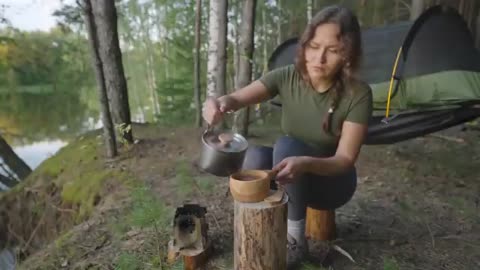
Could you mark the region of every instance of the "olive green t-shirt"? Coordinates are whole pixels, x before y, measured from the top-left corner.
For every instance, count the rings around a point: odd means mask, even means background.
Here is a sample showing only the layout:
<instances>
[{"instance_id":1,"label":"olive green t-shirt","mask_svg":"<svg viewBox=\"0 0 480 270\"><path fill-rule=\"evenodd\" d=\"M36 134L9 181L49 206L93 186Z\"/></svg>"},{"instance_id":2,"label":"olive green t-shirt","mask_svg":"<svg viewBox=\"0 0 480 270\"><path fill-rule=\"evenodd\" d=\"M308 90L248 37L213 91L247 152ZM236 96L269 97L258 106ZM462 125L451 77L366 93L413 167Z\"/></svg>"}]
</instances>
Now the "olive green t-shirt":
<instances>
[{"instance_id":1,"label":"olive green t-shirt","mask_svg":"<svg viewBox=\"0 0 480 270\"><path fill-rule=\"evenodd\" d=\"M315 91L313 87L304 81L293 65L289 65L271 71L263 76L259 79L266 87L273 97L279 94L282 104L282 117L281 123L282 129L285 134L296 138L316 148L322 155L330 156L335 153L338 143L339 137L331 134L324 131L323 124L325 114L327 114L331 104L332 94L331 90L321 93ZM342 94L331 119L331 130L335 132L339 135L343 121L348 121L367 125L372 113L372 93L369 85L357 80L352 80L344 84L344 88Z\"/></svg>"}]
</instances>

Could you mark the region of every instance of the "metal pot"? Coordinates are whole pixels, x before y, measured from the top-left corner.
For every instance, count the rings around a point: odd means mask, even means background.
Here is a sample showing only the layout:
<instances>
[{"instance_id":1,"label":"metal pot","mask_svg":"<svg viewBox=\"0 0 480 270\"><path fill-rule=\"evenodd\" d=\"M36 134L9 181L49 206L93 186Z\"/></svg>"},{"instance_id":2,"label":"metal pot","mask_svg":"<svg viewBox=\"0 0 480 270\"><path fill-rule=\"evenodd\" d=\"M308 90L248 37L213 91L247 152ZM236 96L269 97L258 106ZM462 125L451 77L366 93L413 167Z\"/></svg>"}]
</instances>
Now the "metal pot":
<instances>
[{"instance_id":1,"label":"metal pot","mask_svg":"<svg viewBox=\"0 0 480 270\"><path fill-rule=\"evenodd\" d=\"M202 149L199 164L200 169L208 173L218 176L229 176L241 169L248 146L247 140L241 134L230 132L215 132L208 127L202 136Z\"/></svg>"}]
</instances>

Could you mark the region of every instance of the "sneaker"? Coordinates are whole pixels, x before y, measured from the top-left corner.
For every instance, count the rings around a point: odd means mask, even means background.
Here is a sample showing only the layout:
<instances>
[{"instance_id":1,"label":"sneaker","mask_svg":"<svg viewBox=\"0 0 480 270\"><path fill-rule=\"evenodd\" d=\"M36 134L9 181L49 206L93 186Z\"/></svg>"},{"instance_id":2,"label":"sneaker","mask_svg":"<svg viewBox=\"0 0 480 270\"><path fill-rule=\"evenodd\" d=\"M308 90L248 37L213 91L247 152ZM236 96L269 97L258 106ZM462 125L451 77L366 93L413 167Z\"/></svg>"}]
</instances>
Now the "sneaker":
<instances>
[{"instance_id":1,"label":"sneaker","mask_svg":"<svg viewBox=\"0 0 480 270\"><path fill-rule=\"evenodd\" d=\"M287 234L287 268L288 270L292 270L299 266L301 262L305 259L308 253L308 247L307 242L306 240L304 245L298 245L296 239L289 234Z\"/></svg>"}]
</instances>

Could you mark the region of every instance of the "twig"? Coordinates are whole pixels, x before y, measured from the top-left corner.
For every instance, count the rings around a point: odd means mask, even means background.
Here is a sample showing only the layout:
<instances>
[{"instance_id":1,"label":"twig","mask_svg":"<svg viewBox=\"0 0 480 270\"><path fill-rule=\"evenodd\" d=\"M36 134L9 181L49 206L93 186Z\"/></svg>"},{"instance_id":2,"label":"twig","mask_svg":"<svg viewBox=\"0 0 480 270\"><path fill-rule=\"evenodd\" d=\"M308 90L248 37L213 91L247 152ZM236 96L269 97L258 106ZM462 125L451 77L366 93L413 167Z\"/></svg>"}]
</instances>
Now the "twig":
<instances>
[{"instance_id":1,"label":"twig","mask_svg":"<svg viewBox=\"0 0 480 270\"><path fill-rule=\"evenodd\" d=\"M18 241L22 243L22 244L26 242L25 241L22 237L18 236L10 226L11 225L7 225L8 232L15 237Z\"/></svg>"},{"instance_id":2,"label":"twig","mask_svg":"<svg viewBox=\"0 0 480 270\"><path fill-rule=\"evenodd\" d=\"M434 250L435 246L435 241L434 236L428 223L426 221L425 224L429 232L430 237L432 242L432 247Z\"/></svg>"},{"instance_id":3,"label":"twig","mask_svg":"<svg viewBox=\"0 0 480 270\"><path fill-rule=\"evenodd\" d=\"M29 245L36 233L40 226L43 222L44 219L46 215L46 211L44 211L42 215L42 216L34 229L31 234L29 238L25 244L24 246L25 250Z\"/></svg>"},{"instance_id":4,"label":"twig","mask_svg":"<svg viewBox=\"0 0 480 270\"><path fill-rule=\"evenodd\" d=\"M453 142L460 143L465 143L465 140L461 138L459 138L448 136L436 134L431 134L428 136L441 139Z\"/></svg>"}]
</instances>

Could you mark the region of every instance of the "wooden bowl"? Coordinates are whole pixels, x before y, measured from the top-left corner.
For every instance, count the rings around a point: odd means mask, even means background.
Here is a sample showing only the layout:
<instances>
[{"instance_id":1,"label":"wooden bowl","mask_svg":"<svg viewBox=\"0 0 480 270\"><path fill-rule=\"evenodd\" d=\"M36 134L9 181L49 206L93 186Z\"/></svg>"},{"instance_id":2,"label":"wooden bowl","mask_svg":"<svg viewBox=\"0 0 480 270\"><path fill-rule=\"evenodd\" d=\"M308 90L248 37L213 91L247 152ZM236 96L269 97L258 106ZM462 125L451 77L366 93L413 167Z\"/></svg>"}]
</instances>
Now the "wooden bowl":
<instances>
[{"instance_id":1,"label":"wooden bowl","mask_svg":"<svg viewBox=\"0 0 480 270\"><path fill-rule=\"evenodd\" d=\"M229 186L230 184L230 191L234 199L239 202L259 202L264 200L268 196L270 189L270 184L271 176L269 171L257 170L244 170L233 174L230 177Z\"/></svg>"}]
</instances>

